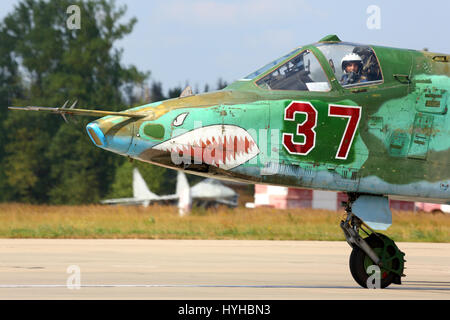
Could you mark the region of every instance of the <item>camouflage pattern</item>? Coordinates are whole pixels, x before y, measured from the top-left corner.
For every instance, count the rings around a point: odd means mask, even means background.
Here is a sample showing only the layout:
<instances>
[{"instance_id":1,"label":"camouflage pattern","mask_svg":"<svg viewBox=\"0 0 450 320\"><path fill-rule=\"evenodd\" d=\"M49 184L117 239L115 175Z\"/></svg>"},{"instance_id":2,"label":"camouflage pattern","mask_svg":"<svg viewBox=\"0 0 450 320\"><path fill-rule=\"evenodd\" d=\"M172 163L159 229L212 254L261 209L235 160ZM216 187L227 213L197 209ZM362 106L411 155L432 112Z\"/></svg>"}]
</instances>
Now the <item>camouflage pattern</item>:
<instances>
[{"instance_id":1,"label":"camouflage pattern","mask_svg":"<svg viewBox=\"0 0 450 320\"><path fill-rule=\"evenodd\" d=\"M372 46L382 71L383 79L381 83L345 88L341 86L326 58L315 44L303 47L255 78L239 80L220 91L182 97L145 105L124 111L141 117L110 115L90 123L87 128L91 138L97 146L131 158L204 176L256 183L383 195L398 199L422 200L429 202L450 203L450 145L448 108L450 99L450 55L428 52ZM325 92L282 90L268 90L256 85L257 81L303 50L308 50L315 55L327 76L331 89ZM307 118L306 113L293 113L293 120L286 120L287 109L294 102L308 104L316 110L314 146L307 154L292 154L283 143L284 134L292 135L293 144L306 143L306 139L295 131ZM347 155L340 158L336 157L350 121L348 117L330 116L330 104L360 109L360 117ZM331 44L339 39L331 37Z\"/></svg>"}]
</instances>

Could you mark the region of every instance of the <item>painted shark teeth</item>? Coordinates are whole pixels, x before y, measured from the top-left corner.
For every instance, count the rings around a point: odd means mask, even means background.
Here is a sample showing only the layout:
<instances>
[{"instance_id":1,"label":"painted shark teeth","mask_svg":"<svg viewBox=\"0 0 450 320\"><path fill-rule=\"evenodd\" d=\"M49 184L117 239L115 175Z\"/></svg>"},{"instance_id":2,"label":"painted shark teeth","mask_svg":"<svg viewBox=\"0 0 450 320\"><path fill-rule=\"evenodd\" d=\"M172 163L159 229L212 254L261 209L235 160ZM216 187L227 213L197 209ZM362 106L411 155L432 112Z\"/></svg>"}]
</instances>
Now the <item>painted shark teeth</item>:
<instances>
[{"instance_id":1,"label":"painted shark teeth","mask_svg":"<svg viewBox=\"0 0 450 320\"><path fill-rule=\"evenodd\" d=\"M256 143L250 134L242 128L234 125L213 125L196 129L182 134L176 137L154 146L153 149L177 153L179 158L187 159L194 163L205 163L227 170L238 166L248 161L258 155L260 151Z\"/></svg>"}]
</instances>

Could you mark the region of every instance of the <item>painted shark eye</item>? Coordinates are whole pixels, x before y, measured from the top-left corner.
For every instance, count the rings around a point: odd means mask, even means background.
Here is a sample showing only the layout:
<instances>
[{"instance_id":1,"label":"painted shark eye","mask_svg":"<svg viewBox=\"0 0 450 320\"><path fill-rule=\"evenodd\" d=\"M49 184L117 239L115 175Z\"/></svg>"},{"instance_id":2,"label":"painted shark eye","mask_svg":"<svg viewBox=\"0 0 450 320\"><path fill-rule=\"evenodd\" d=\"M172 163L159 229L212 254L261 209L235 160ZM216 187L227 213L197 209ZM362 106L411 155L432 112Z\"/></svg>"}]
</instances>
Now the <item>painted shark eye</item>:
<instances>
[{"instance_id":1,"label":"painted shark eye","mask_svg":"<svg viewBox=\"0 0 450 320\"><path fill-rule=\"evenodd\" d=\"M183 124L188 114L189 113L183 113L179 115L178 115L174 120L172 124L174 125L172 126L179 126Z\"/></svg>"}]
</instances>

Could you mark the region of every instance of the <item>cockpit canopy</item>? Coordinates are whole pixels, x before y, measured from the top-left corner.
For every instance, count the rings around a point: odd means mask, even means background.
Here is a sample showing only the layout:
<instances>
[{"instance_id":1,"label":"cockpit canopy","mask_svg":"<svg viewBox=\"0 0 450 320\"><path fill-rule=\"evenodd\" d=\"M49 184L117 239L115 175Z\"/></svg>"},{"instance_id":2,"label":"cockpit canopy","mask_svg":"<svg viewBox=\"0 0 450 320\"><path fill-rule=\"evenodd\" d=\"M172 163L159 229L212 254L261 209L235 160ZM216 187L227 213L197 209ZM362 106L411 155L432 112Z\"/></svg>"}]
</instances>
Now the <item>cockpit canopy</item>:
<instances>
[{"instance_id":1,"label":"cockpit canopy","mask_svg":"<svg viewBox=\"0 0 450 320\"><path fill-rule=\"evenodd\" d=\"M305 50L256 82L257 85L263 88L271 90L295 90L318 91L329 91L331 88L326 75L319 62L312 52L308 50Z\"/></svg>"},{"instance_id":2,"label":"cockpit canopy","mask_svg":"<svg viewBox=\"0 0 450 320\"><path fill-rule=\"evenodd\" d=\"M296 48L296 49L281 57L267 64L256 71L248 75L241 80L252 80L269 70L273 67L277 65L289 57L299 52L300 52L301 48Z\"/></svg>"},{"instance_id":3,"label":"cockpit canopy","mask_svg":"<svg viewBox=\"0 0 450 320\"><path fill-rule=\"evenodd\" d=\"M325 42L316 44L315 47L322 53L326 60L324 62L323 57L318 58L314 52L309 49L302 50L299 48L280 58L268 64L244 78L243 80L256 80L255 84L261 88L269 90L291 90L324 92L331 90L330 83L325 71L328 67L334 73L335 77L344 88L357 86L377 84L382 83L383 79L381 70L376 55L371 47L364 45L358 45L347 43L333 43ZM289 61L283 62L290 57Z\"/></svg>"},{"instance_id":4,"label":"cockpit canopy","mask_svg":"<svg viewBox=\"0 0 450 320\"><path fill-rule=\"evenodd\" d=\"M376 56L373 50L369 46L344 43L335 43L331 44L327 43L320 43L315 46L320 50L327 60L335 76L343 87L349 87L361 85L377 84L382 82L382 73ZM349 71L348 66L345 69L345 61L352 61L355 57L359 57L361 62L360 62L358 71Z\"/></svg>"}]
</instances>

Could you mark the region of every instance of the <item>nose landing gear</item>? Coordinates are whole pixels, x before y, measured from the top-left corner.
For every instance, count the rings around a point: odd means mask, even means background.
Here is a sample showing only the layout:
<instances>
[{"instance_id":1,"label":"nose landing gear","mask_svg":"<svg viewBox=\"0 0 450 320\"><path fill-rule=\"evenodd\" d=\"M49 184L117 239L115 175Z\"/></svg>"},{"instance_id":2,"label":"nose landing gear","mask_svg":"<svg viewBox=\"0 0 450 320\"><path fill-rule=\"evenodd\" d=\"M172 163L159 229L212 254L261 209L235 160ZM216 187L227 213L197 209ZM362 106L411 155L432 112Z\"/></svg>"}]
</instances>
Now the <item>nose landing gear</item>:
<instances>
[{"instance_id":1,"label":"nose landing gear","mask_svg":"<svg viewBox=\"0 0 450 320\"><path fill-rule=\"evenodd\" d=\"M349 195L349 200L346 204L345 208L347 215L345 220L341 221L340 225L346 237L346 240L353 249L351 254L349 263L352 276L357 283L364 288L368 288L373 280L372 272L370 267L374 265L380 269L378 283L380 288L385 288L392 284L401 284L401 277L406 276L403 274L405 261L404 258L405 254L397 247L394 241L385 235L374 231L352 212L351 207L356 198L352 195ZM367 235L365 238L361 237L361 231Z\"/></svg>"}]
</instances>

